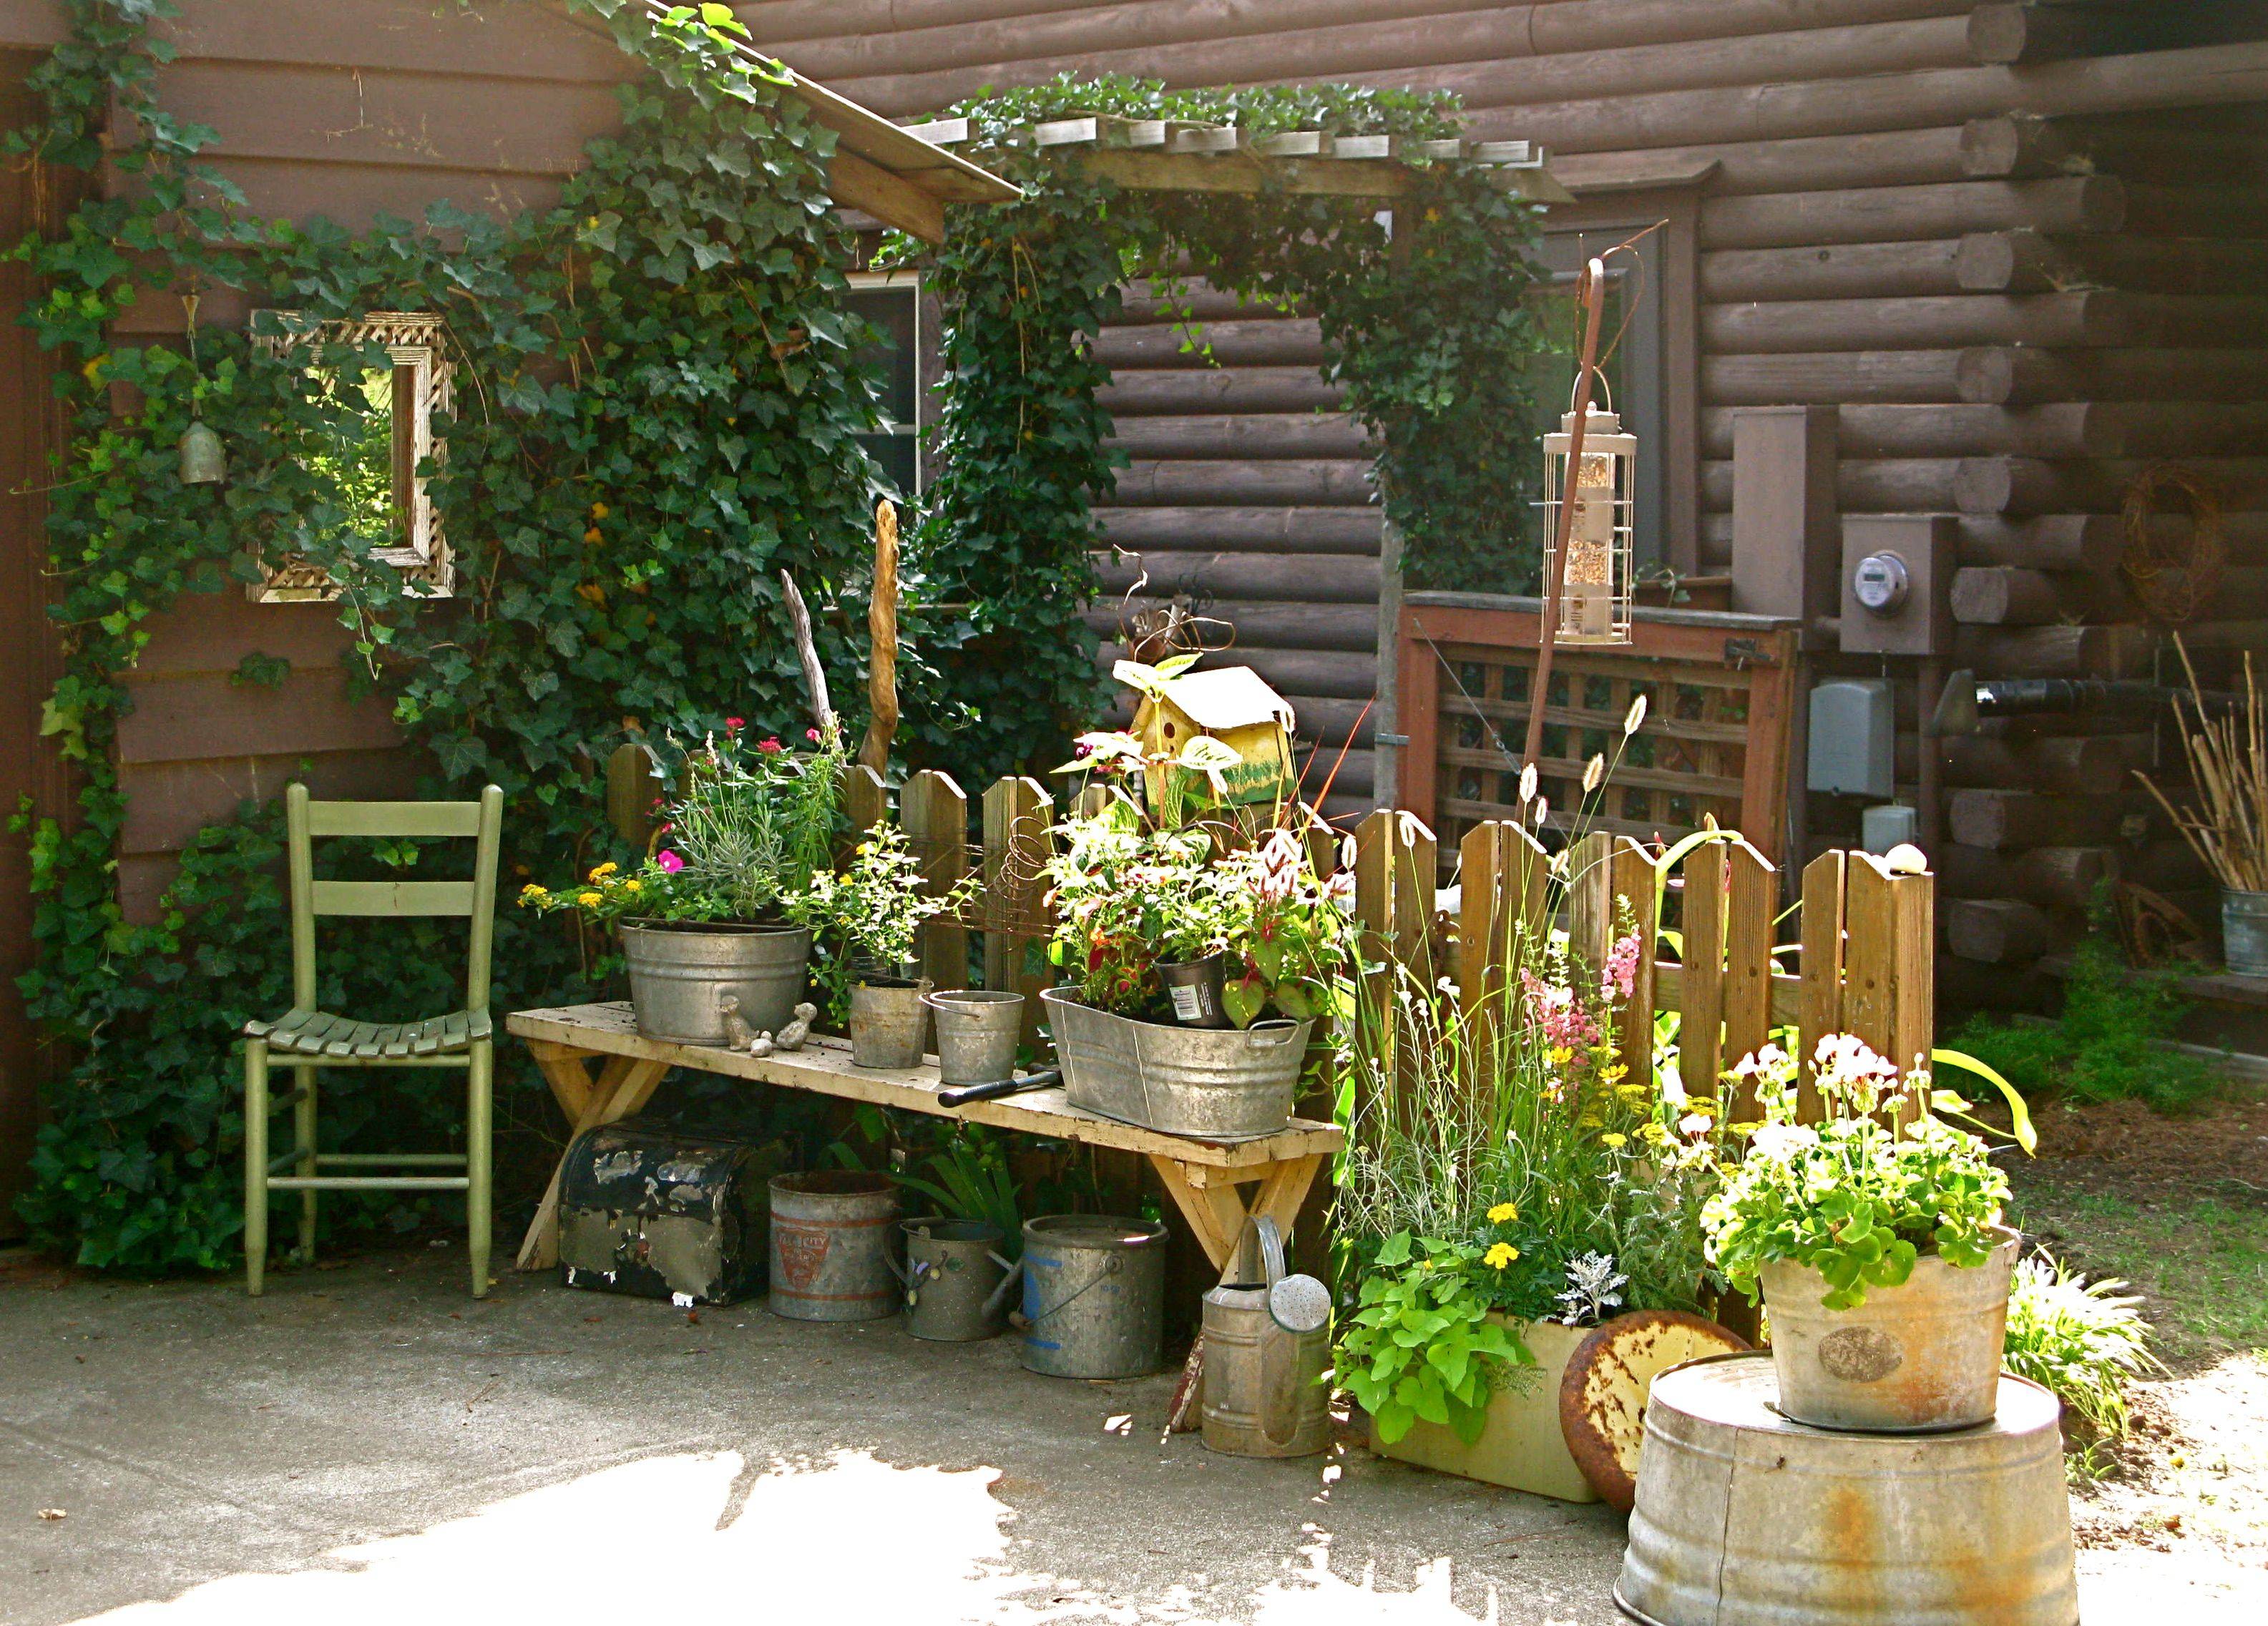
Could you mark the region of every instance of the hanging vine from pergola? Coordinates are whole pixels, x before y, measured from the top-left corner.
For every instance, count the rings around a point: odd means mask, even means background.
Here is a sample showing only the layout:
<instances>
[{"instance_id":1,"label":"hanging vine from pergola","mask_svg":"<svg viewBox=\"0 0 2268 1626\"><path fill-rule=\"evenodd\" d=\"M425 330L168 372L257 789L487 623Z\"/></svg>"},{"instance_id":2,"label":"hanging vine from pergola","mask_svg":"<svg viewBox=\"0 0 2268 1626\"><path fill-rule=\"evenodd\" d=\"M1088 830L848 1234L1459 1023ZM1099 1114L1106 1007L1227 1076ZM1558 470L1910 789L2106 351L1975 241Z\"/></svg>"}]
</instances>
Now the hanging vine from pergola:
<instances>
[{"instance_id":1,"label":"hanging vine from pergola","mask_svg":"<svg viewBox=\"0 0 2268 1626\"><path fill-rule=\"evenodd\" d=\"M1464 141L1454 99L1339 86L1168 93L1149 81L1066 80L965 104L921 133L966 144L983 165L1027 188L1020 203L949 212L943 247L895 242L889 260L920 267L946 310L937 476L914 551L936 600L969 606L957 649L939 652L951 695L979 709L982 739L953 760L979 780L1034 766L1091 717L1097 688L1094 644L1075 617L1096 588L1092 508L1123 463L1096 394L1110 375L1091 342L1120 312L1123 285L1146 277L1167 296L1194 279L1264 306L1312 310L1329 355L1324 371L1372 434L1381 504L1402 536L1410 578L1427 585L1518 586L1533 581L1539 556L1529 512L1536 457L1526 365L1543 340L1530 306L1537 201L1561 196L1523 143Z\"/></svg>"}]
</instances>

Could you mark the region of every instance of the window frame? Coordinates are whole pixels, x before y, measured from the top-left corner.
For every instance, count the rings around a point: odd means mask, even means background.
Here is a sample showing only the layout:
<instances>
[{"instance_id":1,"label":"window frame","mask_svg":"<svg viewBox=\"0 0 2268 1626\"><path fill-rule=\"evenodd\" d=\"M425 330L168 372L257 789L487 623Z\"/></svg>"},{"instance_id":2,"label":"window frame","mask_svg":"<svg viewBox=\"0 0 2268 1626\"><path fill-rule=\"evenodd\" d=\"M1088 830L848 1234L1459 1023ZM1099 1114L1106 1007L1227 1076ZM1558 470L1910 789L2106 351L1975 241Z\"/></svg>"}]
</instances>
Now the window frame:
<instances>
[{"instance_id":1,"label":"window frame","mask_svg":"<svg viewBox=\"0 0 2268 1626\"><path fill-rule=\"evenodd\" d=\"M865 271L848 272L846 278L850 293L911 291L913 343L913 420L880 433L911 437L914 454L914 489L902 495L909 501L917 501L933 479L926 443L935 418L934 392L942 379L941 357L937 345L939 313L933 298L923 286L919 273L914 270Z\"/></svg>"}]
</instances>

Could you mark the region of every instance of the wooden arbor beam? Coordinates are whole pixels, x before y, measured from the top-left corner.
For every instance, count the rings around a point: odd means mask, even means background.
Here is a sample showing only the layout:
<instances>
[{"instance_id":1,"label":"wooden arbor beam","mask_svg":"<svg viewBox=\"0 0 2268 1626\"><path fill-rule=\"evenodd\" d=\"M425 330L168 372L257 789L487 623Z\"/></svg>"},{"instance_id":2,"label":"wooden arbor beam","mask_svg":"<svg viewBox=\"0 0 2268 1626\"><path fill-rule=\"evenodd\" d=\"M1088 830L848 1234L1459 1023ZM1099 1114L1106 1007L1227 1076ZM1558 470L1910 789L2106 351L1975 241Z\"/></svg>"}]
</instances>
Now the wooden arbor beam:
<instances>
[{"instance_id":1,"label":"wooden arbor beam","mask_svg":"<svg viewBox=\"0 0 2268 1626\"><path fill-rule=\"evenodd\" d=\"M1101 148L1079 151L1073 160L1085 169L1132 190L1171 190L1255 194L1270 188L1291 193L1390 198L1404 195L1410 188L1413 171L1391 159L1268 158L1244 152L1196 154ZM1541 168L1503 166L1488 171L1497 184L1537 202L1572 202L1572 196Z\"/></svg>"},{"instance_id":2,"label":"wooden arbor beam","mask_svg":"<svg viewBox=\"0 0 2268 1626\"><path fill-rule=\"evenodd\" d=\"M845 150L838 150L828 164L828 189L837 205L863 210L886 224L902 230L930 244L942 245L945 236L943 201L908 180Z\"/></svg>"}]
</instances>

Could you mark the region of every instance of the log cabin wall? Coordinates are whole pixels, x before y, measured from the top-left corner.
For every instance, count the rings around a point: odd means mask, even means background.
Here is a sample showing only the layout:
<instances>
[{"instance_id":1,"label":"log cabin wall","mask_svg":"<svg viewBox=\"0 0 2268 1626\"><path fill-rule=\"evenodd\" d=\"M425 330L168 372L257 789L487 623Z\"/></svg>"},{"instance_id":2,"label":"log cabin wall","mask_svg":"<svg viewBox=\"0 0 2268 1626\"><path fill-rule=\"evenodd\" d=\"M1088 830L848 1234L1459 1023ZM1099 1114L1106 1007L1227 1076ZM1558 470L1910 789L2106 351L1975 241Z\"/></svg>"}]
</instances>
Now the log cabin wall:
<instances>
[{"instance_id":1,"label":"log cabin wall","mask_svg":"<svg viewBox=\"0 0 2268 1626\"><path fill-rule=\"evenodd\" d=\"M416 221L436 200L504 217L552 203L590 137L615 127L623 59L615 47L535 0L467 10L423 0L180 0L180 17L157 26L179 54L157 77L157 98L172 113L218 132L205 158L241 186L256 214L367 228L379 213ZM244 798L271 798L290 778L305 777L319 795L367 796L407 791L418 771L380 699L350 700L342 658L350 640L334 605L251 602L232 592L186 598L153 624L153 640L128 681L135 706L119 731L119 768L129 809L119 866L122 899L131 918L150 919L184 842L201 827L230 818ZM0 45L42 49L63 36L62 8L25 0L0 0ZM178 298L149 293L117 327L122 343L175 339L184 327ZM208 293L200 321L239 327L248 315L243 301ZM281 683L248 682L243 663L254 654L290 663Z\"/></svg>"},{"instance_id":2,"label":"log cabin wall","mask_svg":"<svg viewBox=\"0 0 2268 1626\"><path fill-rule=\"evenodd\" d=\"M912 121L980 91L1104 70L1161 78L1170 86L1326 79L1461 92L1473 136L1543 143L1555 176L1585 202L1691 189L1698 419L1687 479L1697 493L1690 541L1670 526L1666 557L1688 575L1734 571L1734 408L1802 405L1827 408L1829 511L1952 515L1958 548L1944 669L1966 666L1984 676L2150 676L2167 643L2125 583L2120 506L2136 474L2170 457L2204 475L2227 511L2228 574L2185 635L2218 652L2263 643L2268 542L2268 6L2245 0L2208 5L1979 4L1970 0L761 0L737 7L765 47L879 112ZM1112 542L1141 549L1152 582L1200 582L1246 630L1241 643L1327 735L1371 694L1376 670L1356 622L1367 610L1376 528L1345 420L1289 418L1336 404L1308 384L1294 324L1219 312L1222 373L1201 374L1137 305L1102 347L1123 371L1109 398L1135 462L1102 524ZM2203 879L2126 776L2161 749L2146 723L2066 716L1946 742L1934 777L1948 999L2029 1000L2040 988L2014 972L2070 936L2095 879L2120 875L2196 904ZM1919 663L1839 656L1823 624L1816 667L1897 680L1902 800L1920 796ZM1805 814L1815 849L1855 835L1857 801L1814 797ZM1373 783L1366 749L1342 788Z\"/></svg>"}]
</instances>

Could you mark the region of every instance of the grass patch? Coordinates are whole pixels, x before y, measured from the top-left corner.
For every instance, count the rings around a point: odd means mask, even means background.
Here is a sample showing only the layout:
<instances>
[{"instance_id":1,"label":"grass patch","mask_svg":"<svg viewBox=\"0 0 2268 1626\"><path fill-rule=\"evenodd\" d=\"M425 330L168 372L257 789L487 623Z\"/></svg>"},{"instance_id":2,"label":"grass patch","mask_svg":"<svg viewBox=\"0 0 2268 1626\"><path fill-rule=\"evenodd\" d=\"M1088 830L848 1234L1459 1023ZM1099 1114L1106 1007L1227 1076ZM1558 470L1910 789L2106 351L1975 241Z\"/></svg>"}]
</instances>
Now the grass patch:
<instances>
[{"instance_id":1,"label":"grass patch","mask_svg":"<svg viewBox=\"0 0 2268 1626\"><path fill-rule=\"evenodd\" d=\"M2206 1197L2178 1204L2146 1204L2117 1194L2021 1174L2014 1205L2018 1222L2029 1232L2047 1236L2058 1255L2089 1275L2123 1277L2145 1297L2162 1357L2184 1363L2216 1357L2235 1350L2268 1350L2268 1210Z\"/></svg>"}]
</instances>

